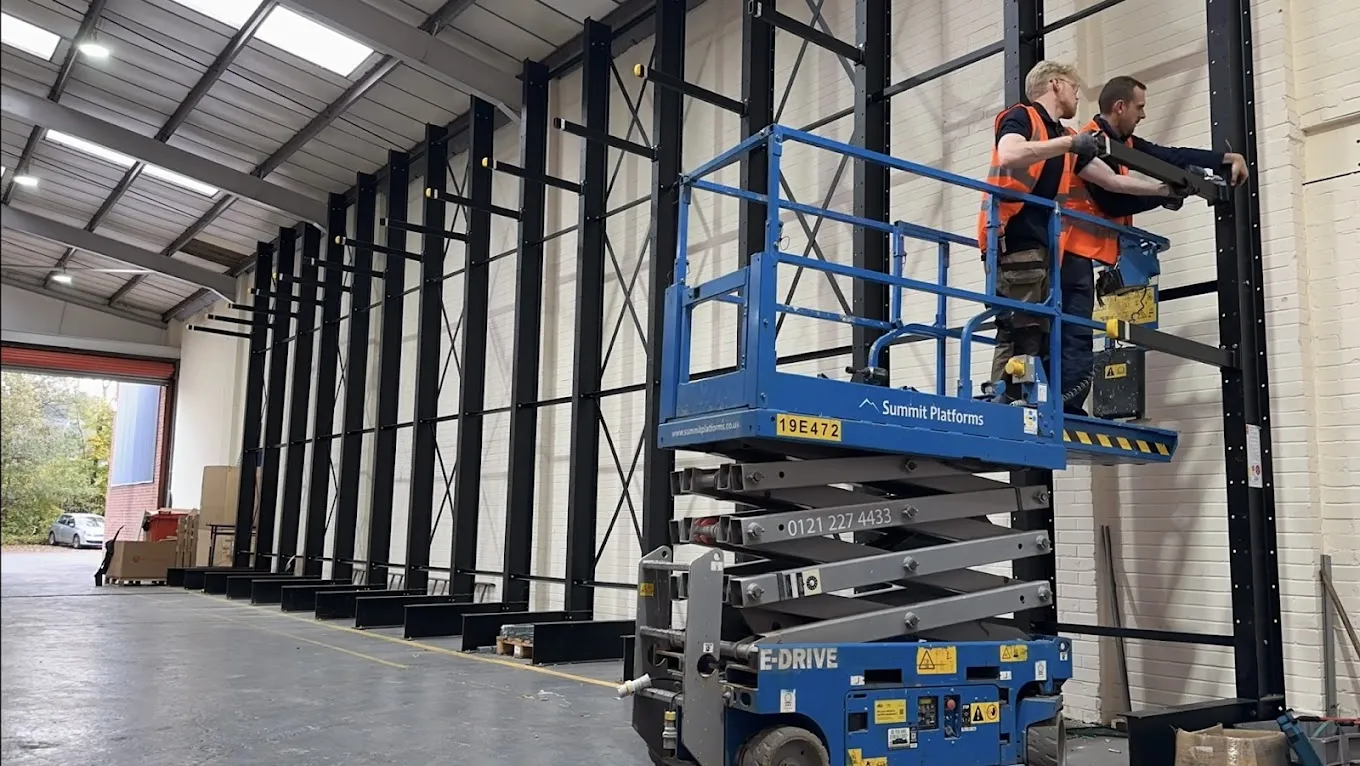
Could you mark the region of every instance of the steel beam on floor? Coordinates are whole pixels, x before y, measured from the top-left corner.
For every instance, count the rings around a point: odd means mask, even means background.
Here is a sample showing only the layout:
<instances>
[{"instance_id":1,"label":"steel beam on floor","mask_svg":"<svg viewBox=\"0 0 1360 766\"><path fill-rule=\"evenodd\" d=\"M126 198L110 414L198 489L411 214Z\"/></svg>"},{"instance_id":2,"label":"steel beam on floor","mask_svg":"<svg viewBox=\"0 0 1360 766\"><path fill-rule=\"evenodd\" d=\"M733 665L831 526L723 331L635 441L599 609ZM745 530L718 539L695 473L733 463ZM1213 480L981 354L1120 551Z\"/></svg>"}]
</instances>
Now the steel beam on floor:
<instances>
[{"instance_id":1,"label":"steel beam on floor","mask_svg":"<svg viewBox=\"0 0 1360 766\"><path fill-rule=\"evenodd\" d=\"M325 583L321 584L286 584L281 587L280 603L281 611L287 612L300 611L312 611L316 609L316 597L318 593L325 591L335 592L346 591L372 591L379 590L382 586L362 584Z\"/></svg>"},{"instance_id":2,"label":"steel beam on floor","mask_svg":"<svg viewBox=\"0 0 1360 766\"><path fill-rule=\"evenodd\" d=\"M397 627L403 624L406 605L453 603L470 600L470 596L415 594L391 595L373 595L358 593L356 597L354 614L355 628L362 629L384 627Z\"/></svg>"},{"instance_id":3,"label":"steel beam on floor","mask_svg":"<svg viewBox=\"0 0 1360 766\"><path fill-rule=\"evenodd\" d=\"M532 663L537 665L614 660L624 659L627 649L626 636L632 636L637 627L634 620L605 621L574 619L569 615L565 621L537 623L534 630Z\"/></svg>"},{"instance_id":4,"label":"steel beam on floor","mask_svg":"<svg viewBox=\"0 0 1360 766\"><path fill-rule=\"evenodd\" d=\"M347 588L339 588L320 591L315 594L315 619L352 619L355 615L357 598L361 595L367 596L425 595L425 589L390 589L356 590Z\"/></svg>"},{"instance_id":5,"label":"steel beam on floor","mask_svg":"<svg viewBox=\"0 0 1360 766\"><path fill-rule=\"evenodd\" d=\"M412 639L461 635L463 631L463 618L466 614L477 613L524 611L528 606L526 602L482 602L478 603L466 602L456 603L426 603L408 604L405 608L403 626L403 636L408 639Z\"/></svg>"}]
</instances>

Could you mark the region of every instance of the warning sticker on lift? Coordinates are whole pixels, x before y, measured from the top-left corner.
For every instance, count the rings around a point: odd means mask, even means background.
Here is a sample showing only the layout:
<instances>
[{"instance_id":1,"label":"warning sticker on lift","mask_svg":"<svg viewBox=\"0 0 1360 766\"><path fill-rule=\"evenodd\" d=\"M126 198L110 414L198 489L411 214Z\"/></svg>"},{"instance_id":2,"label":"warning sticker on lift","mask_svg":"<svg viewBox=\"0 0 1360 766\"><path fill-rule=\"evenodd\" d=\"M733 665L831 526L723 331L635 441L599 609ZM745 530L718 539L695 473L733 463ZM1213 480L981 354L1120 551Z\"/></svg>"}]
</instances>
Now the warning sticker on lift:
<instances>
[{"instance_id":1,"label":"warning sticker on lift","mask_svg":"<svg viewBox=\"0 0 1360 766\"><path fill-rule=\"evenodd\" d=\"M907 707L905 699L876 700L874 707L874 725L905 723L907 718Z\"/></svg>"},{"instance_id":2,"label":"warning sticker on lift","mask_svg":"<svg viewBox=\"0 0 1360 766\"><path fill-rule=\"evenodd\" d=\"M638 592L640 597L653 597L655 594L655 583L651 582L640 582L638 585Z\"/></svg>"},{"instance_id":3,"label":"warning sticker on lift","mask_svg":"<svg viewBox=\"0 0 1360 766\"><path fill-rule=\"evenodd\" d=\"M889 728L887 733L889 749L905 749L917 747L917 740L915 728L907 727L900 727L898 728Z\"/></svg>"},{"instance_id":4,"label":"warning sticker on lift","mask_svg":"<svg viewBox=\"0 0 1360 766\"><path fill-rule=\"evenodd\" d=\"M952 675L957 673L957 647L951 646L944 647L918 647L916 661L916 667L918 675Z\"/></svg>"},{"instance_id":5,"label":"warning sticker on lift","mask_svg":"<svg viewBox=\"0 0 1360 766\"><path fill-rule=\"evenodd\" d=\"M839 420L784 413L779 413L776 417L776 436L840 442L842 438L841 421Z\"/></svg>"},{"instance_id":6,"label":"warning sticker on lift","mask_svg":"<svg viewBox=\"0 0 1360 766\"><path fill-rule=\"evenodd\" d=\"M1016 645L1002 645L1000 648L1000 661L1003 663L1028 662L1028 646L1023 644Z\"/></svg>"},{"instance_id":7,"label":"warning sticker on lift","mask_svg":"<svg viewBox=\"0 0 1360 766\"><path fill-rule=\"evenodd\" d=\"M976 702L971 704L968 717L968 723L973 726L1000 723L1000 702Z\"/></svg>"}]
</instances>

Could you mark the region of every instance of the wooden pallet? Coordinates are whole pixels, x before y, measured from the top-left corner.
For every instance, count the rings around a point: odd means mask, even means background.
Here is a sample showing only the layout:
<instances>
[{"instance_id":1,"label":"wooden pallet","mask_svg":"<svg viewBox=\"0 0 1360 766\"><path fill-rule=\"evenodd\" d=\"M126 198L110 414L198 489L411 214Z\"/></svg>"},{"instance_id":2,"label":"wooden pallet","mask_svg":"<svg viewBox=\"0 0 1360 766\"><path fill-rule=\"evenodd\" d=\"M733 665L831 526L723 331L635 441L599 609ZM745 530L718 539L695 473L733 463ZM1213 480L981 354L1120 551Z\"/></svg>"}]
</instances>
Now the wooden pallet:
<instances>
[{"instance_id":1,"label":"wooden pallet","mask_svg":"<svg viewBox=\"0 0 1360 766\"><path fill-rule=\"evenodd\" d=\"M113 585L132 586L141 586L145 585L152 586L162 586L166 584L166 579L139 579L117 578L107 578L106 582Z\"/></svg>"},{"instance_id":2,"label":"wooden pallet","mask_svg":"<svg viewBox=\"0 0 1360 766\"><path fill-rule=\"evenodd\" d=\"M512 656L518 659L532 659L533 655L533 642L522 639L499 637L496 642L496 654L501 655Z\"/></svg>"}]
</instances>

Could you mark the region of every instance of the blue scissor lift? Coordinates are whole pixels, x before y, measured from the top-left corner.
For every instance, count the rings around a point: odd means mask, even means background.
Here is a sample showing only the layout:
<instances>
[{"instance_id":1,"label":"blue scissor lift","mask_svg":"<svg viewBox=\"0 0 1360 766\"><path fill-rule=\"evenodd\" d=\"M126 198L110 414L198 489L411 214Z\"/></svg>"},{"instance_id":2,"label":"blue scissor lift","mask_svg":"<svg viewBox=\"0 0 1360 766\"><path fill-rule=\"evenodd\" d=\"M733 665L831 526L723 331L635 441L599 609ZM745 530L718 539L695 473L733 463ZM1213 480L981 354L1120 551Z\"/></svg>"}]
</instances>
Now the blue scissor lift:
<instances>
[{"instance_id":1,"label":"blue scissor lift","mask_svg":"<svg viewBox=\"0 0 1360 766\"><path fill-rule=\"evenodd\" d=\"M1062 470L1070 463L1167 463L1176 455L1177 433L1144 425L1065 415L1037 359L1016 359L1013 368L1026 397L1016 405L978 394L970 373L972 345L995 343L981 334L985 323L1006 308L1044 315L1051 321L1053 377L1063 323L1082 323L1114 339L1168 337L1152 329L1156 314L1092 321L1061 314L1058 288L1043 306L996 298L993 277L984 293L949 287L945 275L950 244L978 249L975 239L905 222L884 223L706 181L756 146L769 153L769 189L778 191L783 147L797 143L978 191L993 200L1018 196L982 182L775 125L683 177L675 279L667 295L658 441L663 448L709 453L726 460L715 467L683 469L672 476L672 491L733 502L735 511L672 521L672 543L647 554L640 565L635 673L619 693L634 696L633 722L656 762L724 766L916 765L985 766L1026 763L1035 725L1061 730L1061 685L1072 673L1071 643L1062 637L1027 635L1007 616L1053 604L1053 582L1006 578L979 568L1054 554L1049 533L994 524L989 514L1051 513L1049 488L980 476L1032 469ZM766 246L744 268L698 285L687 283L687 216L696 190L733 196L765 206ZM779 369L774 331L781 312L881 330L866 367L841 381ZM893 244L893 273L871 271L780 251L782 212L798 211L886 233ZM782 305L776 291L780 267L802 268L887 285L892 305L887 321ZM708 300L738 304L741 349L735 371L699 379L690 377L691 317ZM1120 289L1156 304L1157 256L1168 241L1134 228L1114 227L1121 237ZM925 337L936 342L935 391L890 386L877 360L885 346ZM941 259L936 279L924 280L902 273L908 241L937 243ZM903 295L934 295L939 309L931 325L902 322ZM947 327L946 300L973 302L979 309L960 329ZM946 392L946 345L959 344L958 388ZM988 274L996 274L994 229L987 248ZM1055 239L1064 211L1055 210L1050 231ZM685 601L683 628L672 607Z\"/></svg>"}]
</instances>

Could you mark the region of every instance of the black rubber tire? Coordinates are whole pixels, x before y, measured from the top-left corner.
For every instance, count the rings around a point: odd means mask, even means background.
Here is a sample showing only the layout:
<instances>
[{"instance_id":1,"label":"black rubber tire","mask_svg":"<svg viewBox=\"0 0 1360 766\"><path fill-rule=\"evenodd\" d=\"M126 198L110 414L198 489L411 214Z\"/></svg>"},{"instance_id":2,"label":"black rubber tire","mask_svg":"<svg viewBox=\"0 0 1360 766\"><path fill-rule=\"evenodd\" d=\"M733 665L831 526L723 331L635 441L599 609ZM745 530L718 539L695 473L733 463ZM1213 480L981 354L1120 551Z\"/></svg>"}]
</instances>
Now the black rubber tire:
<instances>
[{"instance_id":1,"label":"black rubber tire","mask_svg":"<svg viewBox=\"0 0 1360 766\"><path fill-rule=\"evenodd\" d=\"M746 743L742 751L740 766L830 766L828 751L818 736L805 729L789 726L779 726L763 730Z\"/></svg>"},{"instance_id":2,"label":"black rubber tire","mask_svg":"<svg viewBox=\"0 0 1360 766\"><path fill-rule=\"evenodd\" d=\"M55 536L53 533L49 532L48 541L49 546L56 546L57 544Z\"/></svg>"},{"instance_id":3,"label":"black rubber tire","mask_svg":"<svg viewBox=\"0 0 1360 766\"><path fill-rule=\"evenodd\" d=\"M77 535L72 538L72 549L79 549L81 546L80 537Z\"/></svg>"},{"instance_id":4,"label":"black rubber tire","mask_svg":"<svg viewBox=\"0 0 1360 766\"><path fill-rule=\"evenodd\" d=\"M1026 766L1065 766L1066 762L1065 723L1060 719L1030 726L1026 733Z\"/></svg>"}]
</instances>

